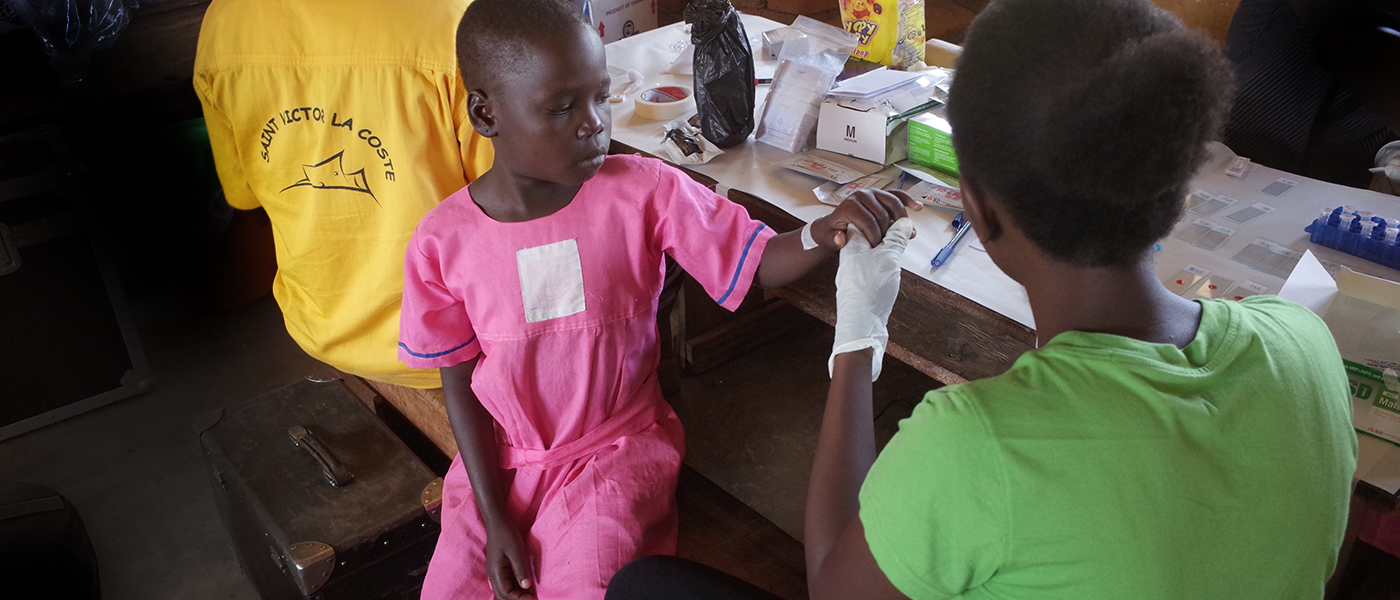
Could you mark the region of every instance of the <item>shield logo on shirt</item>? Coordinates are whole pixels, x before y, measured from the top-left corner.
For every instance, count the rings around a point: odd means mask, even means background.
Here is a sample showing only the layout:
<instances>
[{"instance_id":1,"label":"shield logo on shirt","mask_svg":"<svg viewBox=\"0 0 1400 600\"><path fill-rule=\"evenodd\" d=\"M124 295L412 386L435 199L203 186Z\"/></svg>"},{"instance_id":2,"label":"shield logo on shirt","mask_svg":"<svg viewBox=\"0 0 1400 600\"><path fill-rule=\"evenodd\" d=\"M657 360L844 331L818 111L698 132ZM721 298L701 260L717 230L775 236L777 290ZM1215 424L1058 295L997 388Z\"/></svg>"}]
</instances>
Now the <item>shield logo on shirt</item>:
<instances>
[{"instance_id":1,"label":"shield logo on shirt","mask_svg":"<svg viewBox=\"0 0 1400 600\"><path fill-rule=\"evenodd\" d=\"M364 169L348 173L343 166L343 150L318 163L302 165L304 178L281 190L281 192L298 187L310 187L314 189L328 189L345 190L366 193L379 204L377 199L369 188Z\"/></svg>"}]
</instances>

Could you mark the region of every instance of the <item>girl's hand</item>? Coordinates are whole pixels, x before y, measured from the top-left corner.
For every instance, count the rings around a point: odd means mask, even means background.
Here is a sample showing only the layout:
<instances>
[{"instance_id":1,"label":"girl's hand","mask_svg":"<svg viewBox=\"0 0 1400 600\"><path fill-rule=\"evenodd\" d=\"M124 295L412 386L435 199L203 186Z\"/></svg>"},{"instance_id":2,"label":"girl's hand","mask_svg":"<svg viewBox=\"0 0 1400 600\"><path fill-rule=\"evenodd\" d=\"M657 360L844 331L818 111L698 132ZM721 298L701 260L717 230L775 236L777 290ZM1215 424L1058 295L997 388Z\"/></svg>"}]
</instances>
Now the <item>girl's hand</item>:
<instances>
[{"instance_id":1,"label":"girl's hand","mask_svg":"<svg viewBox=\"0 0 1400 600\"><path fill-rule=\"evenodd\" d=\"M847 244L846 230L848 225L853 225L869 240L874 240L876 247L880 244L892 223L907 216L906 208L920 211L924 206L903 190L866 190L857 191L835 208L832 213L812 222L812 237L818 244L830 250L839 250ZM915 237L916 232L909 237Z\"/></svg>"},{"instance_id":2,"label":"girl's hand","mask_svg":"<svg viewBox=\"0 0 1400 600\"><path fill-rule=\"evenodd\" d=\"M523 600L536 598L534 587L535 583L531 574L529 558L520 534L509 524L493 526L488 525L486 552L486 562L488 577L496 598L500 600Z\"/></svg>"}]
</instances>

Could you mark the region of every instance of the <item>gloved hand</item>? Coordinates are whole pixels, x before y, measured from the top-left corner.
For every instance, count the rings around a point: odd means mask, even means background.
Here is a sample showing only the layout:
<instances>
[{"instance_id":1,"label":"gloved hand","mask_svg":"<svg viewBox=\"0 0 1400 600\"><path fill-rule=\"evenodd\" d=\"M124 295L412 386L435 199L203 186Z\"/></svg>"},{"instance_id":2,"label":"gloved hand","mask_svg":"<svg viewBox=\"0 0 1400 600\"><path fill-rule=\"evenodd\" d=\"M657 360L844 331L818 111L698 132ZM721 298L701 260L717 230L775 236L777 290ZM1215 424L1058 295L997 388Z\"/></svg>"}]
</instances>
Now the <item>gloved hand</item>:
<instances>
[{"instance_id":1,"label":"gloved hand","mask_svg":"<svg viewBox=\"0 0 1400 600\"><path fill-rule=\"evenodd\" d=\"M836 354L869 348L873 348L872 380L878 379L888 338L887 321L899 290L900 274L899 260L907 245L913 229L913 222L907 217L896 220L889 228L881 245L874 248L854 226L848 226L847 243L840 251L840 262L835 281L836 285L837 320L832 354L828 366L831 375Z\"/></svg>"},{"instance_id":2,"label":"gloved hand","mask_svg":"<svg viewBox=\"0 0 1400 600\"><path fill-rule=\"evenodd\" d=\"M1377 169L1371 169L1374 171L1380 169L1393 184L1400 185L1400 141L1395 141L1387 144L1378 151L1376 158L1376 165Z\"/></svg>"}]
</instances>

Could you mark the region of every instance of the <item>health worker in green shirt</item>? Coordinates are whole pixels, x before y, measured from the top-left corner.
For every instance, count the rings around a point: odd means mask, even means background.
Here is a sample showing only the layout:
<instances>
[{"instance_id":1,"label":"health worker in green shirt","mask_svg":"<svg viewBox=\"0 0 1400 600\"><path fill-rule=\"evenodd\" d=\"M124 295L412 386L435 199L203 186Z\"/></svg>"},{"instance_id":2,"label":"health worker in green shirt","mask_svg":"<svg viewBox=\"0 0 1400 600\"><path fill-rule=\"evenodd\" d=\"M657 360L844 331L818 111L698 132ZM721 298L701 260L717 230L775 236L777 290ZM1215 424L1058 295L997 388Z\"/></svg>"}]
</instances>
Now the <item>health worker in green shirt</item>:
<instances>
[{"instance_id":1,"label":"health worker in green shirt","mask_svg":"<svg viewBox=\"0 0 1400 600\"><path fill-rule=\"evenodd\" d=\"M1228 67L1213 43L1145 0L993 0L972 25L947 104L969 217L994 263L1027 290L1037 328L1037 347L1000 376L930 391L877 458L873 434L871 381L885 344L884 324L897 292L901 240L890 237L867 253L843 252L838 284L838 324L831 385L807 499L805 539L811 598L1186 599L1319 599L1335 565L1345 526L1356 448L1346 379L1337 347L1324 323L1307 309L1269 295L1238 300L1187 300L1168 291L1154 275L1151 249L1180 219L1189 180L1210 156L1206 144L1218 133L1231 93ZM893 281L882 296L840 286L843 277L877 277Z\"/></svg>"},{"instance_id":2,"label":"health worker in green shirt","mask_svg":"<svg viewBox=\"0 0 1400 600\"><path fill-rule=\"evenodd\" d=\"M874 248L855 232L841 253L831 383L807 498L804 532L811 598L1072 600L1321 599L1343 538L1356 453L1348 384L1336 345L1324 323L1307 309L1270 295L1240 301L1183 299L1166 289L1155 276L1151 248L1181 219L1188 183L1209 158L1208 144L1220 129L1232 93L1229 67L1214 44L1147 0L993 0L972 24L947 103L968 218L997 267L1026 288L1037 329L1037 345L1002 375L929 392L877 458L870 396L887 340L886 323L899 289L899 260L912 228L907 219L895 222ZM608 600L774 597L731 576L673 557L647 557L629 564L613 578Z\"/></svg>"}]
</instances>

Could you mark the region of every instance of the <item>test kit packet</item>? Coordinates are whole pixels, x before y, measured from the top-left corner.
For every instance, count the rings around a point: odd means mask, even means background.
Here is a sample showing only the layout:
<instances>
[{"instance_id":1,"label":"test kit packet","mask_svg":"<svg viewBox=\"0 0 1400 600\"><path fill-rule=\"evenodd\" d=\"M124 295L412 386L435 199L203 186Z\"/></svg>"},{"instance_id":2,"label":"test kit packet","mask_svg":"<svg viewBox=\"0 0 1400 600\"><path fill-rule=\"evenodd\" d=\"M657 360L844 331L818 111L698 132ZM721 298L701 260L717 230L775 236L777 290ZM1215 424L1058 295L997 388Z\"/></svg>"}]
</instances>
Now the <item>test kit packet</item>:
<instances>
[{"instance_id":1,"label":"test kit packet","mask_svg":"<svg viewBox=\"0 0 1400 600\"><path fill-rule=\"evenodd\" d=\"M1346 267L1339 267L1334 278L1311 252L1306 251L1278 294L1282 298L1299 303L1320 316L1331 332L1340 353L1352 396L1352 419L1354 429L1400 445L1400 283L1356 272Z\"/></svg>"},{"instance_id":2,"label":"test kit packet","mask_svg":"<svg viewBox=\"0 0 1400 600\"><path fill-rule=\"evenodd\" d=\"M843 27L859 38L859 44L851 56L890 66L896 69L906 69L924 61L925 15L923 0L839 0Z\"/></svg>"},{"instance_id":3,"label":"test kit packet","mask_svg":"<svg viewBox=\"0 0 1400 600\"><path fill-rule=\"evenodd\" d=\"M1350 383L1353 406L1353 425L1358 430L1400 444L1400 283L1365 275L1343 268L1336 276L1337 292L1323 317L1338 344Z\"/></svg>"},{"instance_id":4,"label":"test kit packet","mask_svg":"<svg viewBox=\"0 0 1400 600\"><path fill-rule=\"evenodd\" d=\"M951 139L952 129L940 110L927 112L910 118L908 124L908 157L913 162L936 169L954 176L959 176L958 164Z\"/></svg>"}]
</instances>

